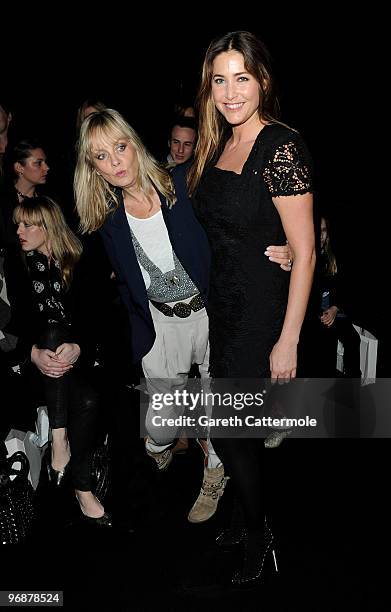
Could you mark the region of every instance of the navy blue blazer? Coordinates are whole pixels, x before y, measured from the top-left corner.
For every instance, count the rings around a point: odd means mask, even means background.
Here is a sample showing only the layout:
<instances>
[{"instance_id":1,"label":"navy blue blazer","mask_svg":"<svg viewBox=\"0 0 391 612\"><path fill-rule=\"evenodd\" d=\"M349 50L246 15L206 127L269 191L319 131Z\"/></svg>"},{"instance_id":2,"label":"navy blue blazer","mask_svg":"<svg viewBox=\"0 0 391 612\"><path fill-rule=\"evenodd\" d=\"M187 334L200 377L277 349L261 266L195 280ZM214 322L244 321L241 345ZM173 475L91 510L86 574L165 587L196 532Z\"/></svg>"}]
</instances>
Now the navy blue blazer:
<instances>
[{"instance_id":1,"label":"navy blue blazer","mask_svg":"<svg viewBox=\"0 0 391 612\"><path fill-rule=\"evenodd\" d=\"M113 213L109 214L104 224L100 230L107 253L115 273L121 298L128 310L131 326L131 337L133 361L138 362L152 348L156 335L149 307L149 303L144 282L134 249L121 193L119 193L120 205ZM209 284L210 260L210 250L208 240L202 227L196 218L187 191L185 170L179 166L173 169L172 174L177 200L173 207L169 208L165 198L159 193L162 212L172 246L179 260L197 287L206 304Z\"/></svg>"}]
</instances>

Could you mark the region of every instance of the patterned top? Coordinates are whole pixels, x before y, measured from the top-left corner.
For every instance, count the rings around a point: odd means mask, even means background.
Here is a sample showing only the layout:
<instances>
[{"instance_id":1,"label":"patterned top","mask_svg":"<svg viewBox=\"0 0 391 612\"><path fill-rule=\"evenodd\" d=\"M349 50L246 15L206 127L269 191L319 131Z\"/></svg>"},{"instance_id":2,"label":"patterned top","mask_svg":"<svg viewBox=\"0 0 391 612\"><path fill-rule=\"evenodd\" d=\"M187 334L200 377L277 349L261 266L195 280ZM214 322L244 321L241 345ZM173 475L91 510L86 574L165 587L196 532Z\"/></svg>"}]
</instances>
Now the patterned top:
<instances>
[{"instance_id":1,"label":"patterned top","mask_svg":"<svg viewBox=\"0 0 391 612\"><path fill-rule=\"evenodd\" d=\"M64 306L64 294L61 270L58 262L54 260L49 261L45 255L36 251L30 251L26 253L26 261L31 279L33 291L33 300L42 320L49 323L56 322L70 324L70 322Z\"/></svg>"}]
</instances>

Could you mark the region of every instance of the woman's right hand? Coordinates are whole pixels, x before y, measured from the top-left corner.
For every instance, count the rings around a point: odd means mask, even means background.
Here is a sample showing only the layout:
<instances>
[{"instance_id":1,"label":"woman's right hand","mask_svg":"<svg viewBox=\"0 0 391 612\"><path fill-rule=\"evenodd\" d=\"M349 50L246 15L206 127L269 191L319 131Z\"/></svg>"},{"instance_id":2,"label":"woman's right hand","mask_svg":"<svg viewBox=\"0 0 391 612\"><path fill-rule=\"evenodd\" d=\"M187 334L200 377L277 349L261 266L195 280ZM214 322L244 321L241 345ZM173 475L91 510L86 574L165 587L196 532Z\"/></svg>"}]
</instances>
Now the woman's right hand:
<instances>
[{"instance_id":1,"label":"woman's right hand","mask_svg":"<svg viewBox=\"0 0 391 612\"><path fill-rule=\"evenodd\" d=\"M31 352L31 361L34 363L41 373L49 377L58 378L62 376L74 366L62 363L56 360L56 353L48 349L40 349L33 345Z\"/></svg>"},{"instance_id":2,"label":"woman's right hand","mask_svg":"<svg viewBox=\"0 0 391 612\"><path fill-rule=\"evenodd\" d=\"M294 258L294 254L287 240L286 245L273 246L275 245L268 246L264 254L268 257L271 262L278 263L283 271L291 271Z\"/></svg>"}]
</instances>

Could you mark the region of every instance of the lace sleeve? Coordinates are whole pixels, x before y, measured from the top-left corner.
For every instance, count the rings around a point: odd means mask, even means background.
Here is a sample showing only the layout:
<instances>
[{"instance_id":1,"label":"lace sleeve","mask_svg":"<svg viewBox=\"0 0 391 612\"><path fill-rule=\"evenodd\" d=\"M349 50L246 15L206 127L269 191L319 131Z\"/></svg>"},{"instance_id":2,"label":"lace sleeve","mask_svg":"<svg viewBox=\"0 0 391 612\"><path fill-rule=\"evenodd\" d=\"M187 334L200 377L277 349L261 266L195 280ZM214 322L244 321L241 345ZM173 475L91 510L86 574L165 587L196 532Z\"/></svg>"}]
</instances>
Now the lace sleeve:
<instances>
[{"instance_id":1,"label":"lace sleeve","mask_svg":"<svg viewBox=\"0 0 391 612\"><path fill-rule=\"evenodd\" d=\"M274 197L296 195L312 192L311 167L310 161L303 148L294 142L290 141L275 148L272 156L265 166L263 173L263 177L271 195Z\"/></svg>"}]
</instances>

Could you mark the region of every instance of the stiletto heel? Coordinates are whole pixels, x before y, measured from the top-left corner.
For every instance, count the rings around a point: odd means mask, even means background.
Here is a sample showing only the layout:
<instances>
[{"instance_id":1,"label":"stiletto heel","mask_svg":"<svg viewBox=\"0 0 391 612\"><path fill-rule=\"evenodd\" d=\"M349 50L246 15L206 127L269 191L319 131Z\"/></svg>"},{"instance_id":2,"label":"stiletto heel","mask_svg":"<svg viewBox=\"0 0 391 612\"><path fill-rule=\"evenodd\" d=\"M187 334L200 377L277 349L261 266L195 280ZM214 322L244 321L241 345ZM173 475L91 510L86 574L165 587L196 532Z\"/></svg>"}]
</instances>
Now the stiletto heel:
<instances>
[{"instance_id":1,"label":"stiletto heel","mask_svg":"<svg viewBox=\"0 0 391 612\"><path fill-rule=\"evenodd\" d=\"M274 562L275 571L277 574L279 570L278 569L277 561L275 551L276 550L272 549L272 553Z\"/></svg>"},{"instance_id":2,"label":"stiletto heel","mask_svg":"<svg viewBox=\"0 0 391 612\"><path fill-rule=\"evenodd\" d=\"M243 564L241 569L236 571L232 579L232 583L235 587L246 588L251 588L263 583L265 579L266 563L273 558L275 572L278 573L278 569L275 548L273 547L274 539L272 532L265 522L265 526L262 532L249 535L245 543L245 551Z\"/></svg>"}]
</instances>

